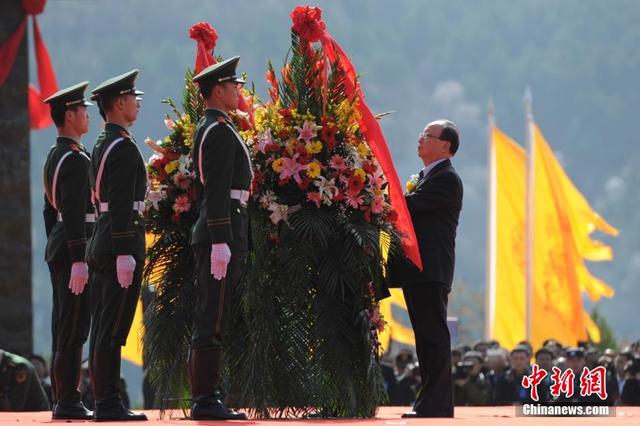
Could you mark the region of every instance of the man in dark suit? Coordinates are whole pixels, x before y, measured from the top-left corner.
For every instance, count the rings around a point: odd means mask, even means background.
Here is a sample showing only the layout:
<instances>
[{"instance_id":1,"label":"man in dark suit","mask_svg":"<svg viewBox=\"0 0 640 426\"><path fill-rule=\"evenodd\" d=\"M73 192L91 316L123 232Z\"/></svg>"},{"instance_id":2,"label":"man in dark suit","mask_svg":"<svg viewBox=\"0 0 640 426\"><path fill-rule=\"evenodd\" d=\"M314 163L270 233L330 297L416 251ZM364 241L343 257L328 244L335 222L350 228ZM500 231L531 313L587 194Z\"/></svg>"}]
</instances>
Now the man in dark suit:
<instances>
[{"instance_id":1,"label":"man in dark suit","mask_svg":"<svg viewBox=\"0 0 640 426\"><path fill-rule=\"evenodd\" d=\"M91 326L89 368L95 401L94 417L96 421L127 421L148 420L143 413L134 413L127 409L123 403L120 375L121 347L125 345L132 323L140 292L145 255L145 226L142 214L147 187L147 174L145 164L138 147L128 130L137 118L141 93L133 86L139 70L133 70L102 83L92 91L92 99L97 100L101 115L106 121L104 129L99 135L93 151L89 174L99 212L94 232L88 246L88 260L92 275L92 321Z\"/></svg>"},{"instance_id":2,"label":"man in dark suit","mask_svg":"<svg viewBox=\"0 0 640 426\"><path fill-rule=\"evenodd\" d=\"M424 165L414 186L405 196L414 227L423 264L423 271L419 270L404 257L393 257L390 266L390 281L392 285L402 287L415 337L422 383L412 411L404 414L403 417L454 417L450 335L447 325L447 307L454 274L456 230L462 205L463 185L450 160L459 148L459 133L454 123L447 120L438 120L428 124L418 139L418 154Z\"/></svg>"},{"instance_id":3,"label":"man in dark suit","mask_svg":"<svg viewBox=\"0 0 640 426\"><path fill-rule=\"evenodd\" d=\"M45 162L43 179L45 188L44 213L47 241L45 258L49 267L53 290L51 384L53 411L53 419L91 419L94 414L83 405L78 387L80 379L82 356L82 347L88 336L91 313L89 291L84 291L89 275L85 257L86 241L91 235L95 214L91 201L88 174L90 159L80 140L88 130L89 124L88 106L93 105L85 100L84 93L89 83L83 82L59 91L44 101L50 105L51 115L58 132L56 143L51 149Z\"/></svg>"},{"instance_id":4,"label":"man in dark suit","mask_svg":"<svg viewBox=\"0 0 640 426\"><path fill-rule=\"evenodd\" d=\"M194 314L194 326L189 363L192 399L191 418L196 419L246 420L246 415L227 408L222 402L219 388L221 384L222 360L222 335L224 321L229 311L230 301L240 277L248 249L248 219L247 204L252 178L251 160L245 143L233 125L228 114L238 108L240 86L244 81L235 76L238 56L205 68L193 79L198 85L207 107L196 131L192 152L196 175L195 185L199 207L199 216L192 229L191 240L196 260L196 273L197 301Z\"/></svg>"}]
</instances>

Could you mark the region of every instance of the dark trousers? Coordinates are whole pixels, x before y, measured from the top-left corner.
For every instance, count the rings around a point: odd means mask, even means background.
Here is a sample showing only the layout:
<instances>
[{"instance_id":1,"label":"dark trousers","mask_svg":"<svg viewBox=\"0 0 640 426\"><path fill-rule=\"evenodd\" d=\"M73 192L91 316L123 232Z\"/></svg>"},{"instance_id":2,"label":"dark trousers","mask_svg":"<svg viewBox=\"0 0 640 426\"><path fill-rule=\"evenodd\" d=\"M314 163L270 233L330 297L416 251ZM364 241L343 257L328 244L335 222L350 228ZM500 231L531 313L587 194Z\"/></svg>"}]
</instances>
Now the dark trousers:
<instances>
[{"instance_id":1,"label":"dark trousers","mask_svg":"<svg viewBox=\"0 0 640 426\"><path fill-rule=\"evenodd\" d=\"M90 341L90 351L107 351L125 345L132 323L140 292L144 259L136 259L136 266L131 284L127 289L123 289L118 282L116 270L116 256L93 256L90 260L92 282L91 301L93 318L92 319ZM133 336L136 340L140 336Z\"/></svg>"},{"instance_id":2,"label":"dark trousers","mask_svg":"<svg viewBox=\"0 0 640 426\"><path fill-rule=\"evenodd\" d=\"M420 415L432 417L453 417L454 413L450 334L447 325L448 287L440 283L424 283L409 287L402 288L415 336L417 357L418 357L422 384L416 398L414 409Z\"/></svg>"},{"instance_id":3,"label":"dark trousers","mask_svg":"<svg viewBox=\"0 0 640 426\"><path fill-rule=\"evenodd\" d=\"M121 347L125 345L132 323L140 292L144 260L136 257L136 266L131 284L127 289L123 289L118 282L116 268L116 256L108 256L100 255L90 257L89 262L92 279L92 320L90 338L90 352L89 367L92 387L97 409L108 409L122 405L120 381ZM131 336L137 340L140 336Z\"/></svg>"},{"instance_id":4,"label":"dark trousers","mask_svg":"<svg viewBox=\"0 0 640 426\"><path fill-rule=\"evenodd\" d=\"M81 401L82 396L78 388L82 358L82 346L87 340L91 320L90 287L89 282L85 287L83 293L77 296L73 294L69 288L69 279L71 275L71 261L65 247L57 257L49 263L53 301L51 313L51 365L50 369L51 381L51 400L53 404L75 404Z\"/></svg>"},{"instance_id":5,"label":"dark trousers","mask_svg":"<svg viewBox=\"0 0 640 426\"><path fill-rule=\"evenodd\" d=\"M52 285L52 314L51 321L52 343L52 354L50 372L53 403L65 403L72 404L80 401L81 395L78 388L82 358L82 346L86 342L89 332L91 311L90 306L90 282L86 285L82 295L74 295L69 288L69 283L72 262L64 249L57 258L48 263Z\"/></svg>"},{"instance_id":6,"label":"dark trousers","mask_svg":"<svg viewBox=\"0 0 640 426\"><path fill-rule=\"evenodd\" d=\"M240 278L247 253L246 245L240 244L230 244L232 254L227 269L226 277L221 280L214 279L210 271L210 245L194 245L197 273L196 280L197 296L194 314L194 326L189 363L189 372L191 384L191 391L193 402L202 406L209 404L215 404L219 397L218 393L222 375L222 340L225 320L231 316L232 299Z\"/></svg>"},{"instance_id":7,"label":"dark trousers","mask_svg":"<svg viewBox=\"0 0 640 426\"><path fill-rule=\"evenodd\" d=\"M231 313L232 297L237 287L240 278L247 254L246 248L230 246L232 255L227 270L227 276L221 280L215 280L210 271L210 259L211 245L193 245L197 274L195 283L197 292L194 315L194 324L192 340L192 350L202 350L222 347L222 334L224 327L225 319L229 317Z\"/></svg>"},{"instance_id":8,"label":"dark trousers","mask_svg":"<svg viewBox=\"0 0 640 426\"><path fill-rule=\"evenodd\" d=\"M85 343L89 333L91 309L90 302L90 283L87 284L83 293L77 296L73 294L69 288L69 283L71 271L71 262L68 257L48 263L52 284L52 290L53 296L51 325L52 331L52 352L54 353L58 350L62 350L81 347Z\"/></svg>"}]
</instances>

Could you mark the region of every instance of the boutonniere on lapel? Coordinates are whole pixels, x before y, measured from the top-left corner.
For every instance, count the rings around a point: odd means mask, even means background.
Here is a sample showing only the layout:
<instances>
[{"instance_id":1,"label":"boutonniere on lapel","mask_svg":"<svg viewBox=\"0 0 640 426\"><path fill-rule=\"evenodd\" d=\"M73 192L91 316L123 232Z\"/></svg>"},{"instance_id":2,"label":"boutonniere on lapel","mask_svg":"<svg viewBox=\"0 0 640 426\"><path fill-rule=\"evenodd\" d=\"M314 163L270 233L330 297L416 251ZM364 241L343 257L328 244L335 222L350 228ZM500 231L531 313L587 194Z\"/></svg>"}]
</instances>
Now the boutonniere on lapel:
<instances>
[{"instance_id":1,"label":"boutonniere on lapel","mask_svg":"<svg viewBox=\"0 0 640 426\"><path fill-rule=\"evenodd\" d=\"M407 194L412 193L415 189L419 180L419 174L415 174L410 176L410 179L406 182L405 193Z\"/></svg>"}]
</instances>

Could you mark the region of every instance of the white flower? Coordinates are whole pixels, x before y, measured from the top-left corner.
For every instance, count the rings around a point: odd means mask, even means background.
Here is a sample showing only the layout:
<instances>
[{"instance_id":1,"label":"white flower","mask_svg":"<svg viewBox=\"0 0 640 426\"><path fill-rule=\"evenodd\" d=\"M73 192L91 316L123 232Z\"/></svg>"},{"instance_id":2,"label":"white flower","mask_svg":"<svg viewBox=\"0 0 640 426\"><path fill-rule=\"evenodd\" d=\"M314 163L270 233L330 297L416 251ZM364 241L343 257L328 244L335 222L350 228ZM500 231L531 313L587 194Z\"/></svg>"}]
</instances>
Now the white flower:
<instances>
[{"instance_id":1,"label":"white flower","mask_svg":"<svg viewBox=\"0 0 640 426\"><path fill-rule=\"evenodd\" d=\"M294 213L302 207L300 205L290 206L279 204L274 202L269 205L268 210L272 211L272 214L270 216L271 221L275 224L282 220L288 224L288 215Z\"/></svg>"},{"instance_id":2,"label":"white flower","mask_svg":"<svg viewBox=\"0 0 640 426\"><path fill-rule=\"evenodd\" d=\"M323 203L330 206L332 203L332 199L338 194L339 190L335 184L335 177L329 180L321 175L314 181L314 185L318 187L318 191L323 199Z\"/></svg>"},{"instance_id":3,"label":"white flower","mask_svg":"<svg viewBox=\"0 0 640 426\"><path fill-rule=\"evenodd\" d=\"M274 202L276 198L274 192L270 190L268 190L260 197L259 201L262 207L266 209Z\"/></svg>"},{"instance_id":4,"label":"white flower","mask_svg":"<svg viewBox=\"0 0 640 426\"><path fill-rule=\"evenodd\" d=\"M155 210L159 210L158 202L165 198L162 193L162 191L149 191L148 195L147 196L147 202L151 203L153 206Z\"/></svg>"},{"instance_id":5,"label":"white flower","mask_svg":"<svg viewBox=\"0 0 640 426\"><path fill-rule=\"evenodd\" d=\"M185 155L180 155L180 156L178 160L178 170L186 175L189 175L189 169L192 162L192 161L189 156Z\"/></svg>"}]
</instances>

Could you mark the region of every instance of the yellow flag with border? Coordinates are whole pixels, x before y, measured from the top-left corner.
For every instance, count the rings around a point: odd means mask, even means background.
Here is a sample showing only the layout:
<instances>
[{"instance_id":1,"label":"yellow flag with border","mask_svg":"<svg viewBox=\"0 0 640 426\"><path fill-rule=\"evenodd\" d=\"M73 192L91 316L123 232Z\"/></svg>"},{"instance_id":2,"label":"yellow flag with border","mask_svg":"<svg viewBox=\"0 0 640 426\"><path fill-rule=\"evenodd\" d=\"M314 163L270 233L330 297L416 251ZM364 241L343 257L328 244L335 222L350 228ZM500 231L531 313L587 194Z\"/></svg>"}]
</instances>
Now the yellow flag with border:
<instances>
[{"instance_id":1,"label":"yellow flag with border","mask_svg":"<svg viewBox=\"0 0 640 426\"><path fill-rule=\"evenodd\" d=\"M582 290L586 291L588 295L596 300L602 296L612 297L614 290L600 280L592 276L585 265L585 259L606 260L611 258L610 250L604 244L591 240L590 235L595 229L614 235L618 232L603 220L589 205L587 201L572 183L556 158L537 125L532 124L534 176L534 195L533 294L532 343L534 347L540 346L545 339L553 338L566 345L576 345L578 341L586 341L588 337L587 330L594 341L599 340L599 330L583 309Z\"/></svg>"},{"instance_id":2,"label":"yellow flag with border","mask_svg":"<svg viewBox=\"0 0 640 426\"><path fill-rule=\"evenodd\" d=\"M526 152L515 141L495 126L491 131L490 151L490 193L489 244L489 276L487 316L488 337L498 340L503 347L511 348L525 338L525 247L526 175Z\"/></svg>"}]
</instances>

